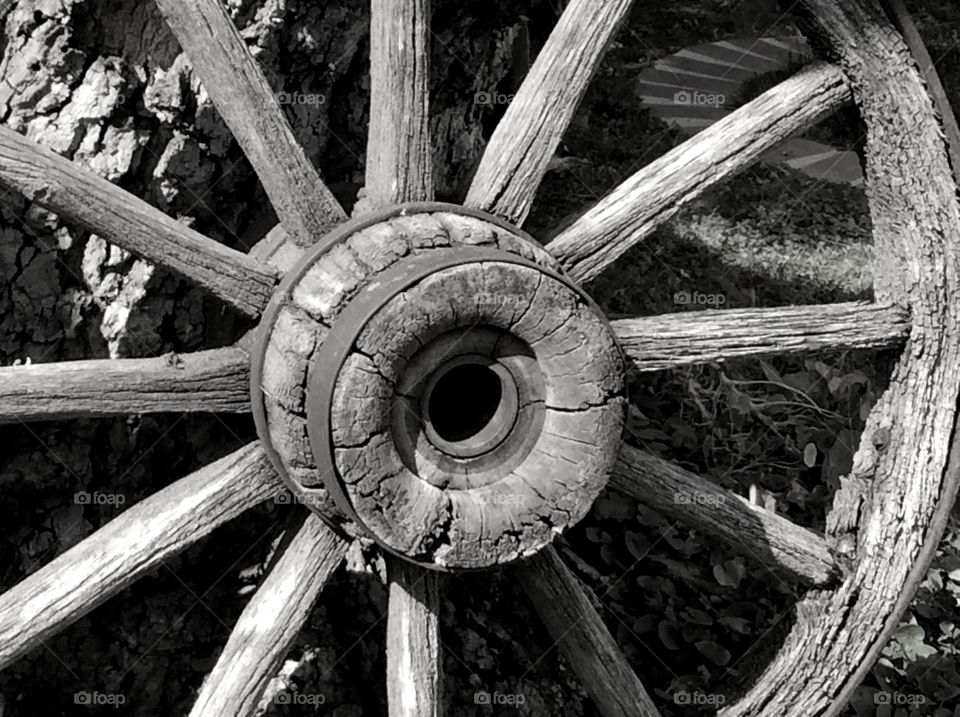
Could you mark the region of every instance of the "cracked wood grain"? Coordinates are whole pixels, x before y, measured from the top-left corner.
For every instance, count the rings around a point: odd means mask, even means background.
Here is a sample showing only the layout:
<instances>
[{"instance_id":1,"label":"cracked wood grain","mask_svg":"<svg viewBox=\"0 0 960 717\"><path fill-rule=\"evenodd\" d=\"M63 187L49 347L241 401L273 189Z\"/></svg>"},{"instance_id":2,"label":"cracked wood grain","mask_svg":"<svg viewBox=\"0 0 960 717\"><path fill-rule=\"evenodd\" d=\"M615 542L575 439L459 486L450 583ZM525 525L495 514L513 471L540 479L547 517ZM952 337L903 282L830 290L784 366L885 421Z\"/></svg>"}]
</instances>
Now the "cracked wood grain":
<instances>
[{"instance_id":1,"label":"cracked wood grain","mask_svg":"<svg viewBox=\"0 0 960 717\"><path fill-rule=\"evenodd\" d=\"M163 412L246 412L250 411L249 380L249 353L243 349L232 347L184 354L169 354L155 358L81 360L0 368L0 423Z\"/></svg>"},{"instance_id":2,"label":"cracked wood grain","mask_svg":"<svg viewBox=\"0 0 960 717\"><path fill-rule=\"evenodd\" d=\"M905 344L911 329L909 310L893 305L879 305L863 302L849 302L833 304L763 308L690 311L644 317L614 319L610 324L621 346L639 373L742 358L755 358L796 353L896 348Z\"/></svg>"},{"instance_id":3,"label":"cracked wood grain","mask_svg":"<svg viewBox=\"0 0 960 717\"><path fill-rule=\"evenodd\" d=\"M261 379L268 430L284 472L299 484L308 498L335 522L349 525L324 488L322 479L329 467L319 470L311 449L307 429L305 398L308 372L325 340L340 341L345 337L329 337L330 325L365 283L375 280L382 272L405 258L418 257L433 249L452 246L489 247L511 252L554 269L557 265L541 248L475 218L451 213L429 213L397 217L359 231L325 253L281 299L285 303L278 314L268 341ZM286 266L290 258L279 242L282 230L274 229L269 237L253 249L256 256L275 262L279 258Z\"/></svg>"},{"instance_id":4,"label":"cracked wood grain","mask_svg":"<svg viewBox=\"0 0 960 717\"><path fill-rule=\"evenodd\" d=\"M0 185L14 189L30 200L114 244L180 275L214 294L248 316L258 317L268 301L278 277L275 272L241 253L209 239L113 184L13 131L0 126Z\"/></svg>"},{"instance_id":5,"label":"cracked wood grain","mask_svg":"<svg viewBox=\"0 0 960 717\"><path fill-rule=\"evenodd\" d=\"M536 244L476 218L445 212L422 212L397 216L361 230L316 259L292 285L283 287L282 304L269 340L261 379L268 430L284 469L308 494L321 501L322 479L331 468L318 466L309 434L308 376L324 345L351 347L339 375L329 416L338 471L354 508L394 551L481 564L506 560L534 549L525 540L546 544L558 526L565 524L590 507L584 494L599 489L607 470L594 467L613 463L622 418L612 415L620 409L623 359L604 323L593 316L584 299L555 280L545 281L537 269L488 260L430 277L403 291L362 326L352 319L337 323L348 306L372 306L364 288L381 286L390 271L407 272L410 261L423 261L436 251L457 252L457 247L501 249L553 270L557 264ZM501 325L524 334L550 382L550 396L524 392L524 427L543 428L543 445L536 445L530 468L506 467L503 485L484 486L489 466L451 467L434 450L430 461L396 455L389 438L396 426L390 407L396 401L399 381L412 370L408 362L443 332L463 330L475 350L478 323ZM445 470L456 483L469 473L479 492L476 500L445 499L438 487ZM519 369L533 361L530 348L518 350L498 332L486 351L499 343ZM542 475L554 477L557 485L545 490ZM515 444L522 457L531 448L520 440ZM569 467L577 459L581 469L575 476ZM452 552L451 544L464 546L461 555ZM464 351L457 338L448 348ZM508 516L511 505L523 516ZM407 487L419 492L413 501Z\"/></svg>"},{"instance_id":6,"label":"cracked wood grain","mask_svg":"<svg viewBox=\"0 0 960 717\"><path fill-rule=\"evenodd\" d=\"M626 251L652 233L656 227L676 214L680 208L712 187L759 160L765 153L787 138L843 107L850 99L849 88L842 70L819 62L803 69L794 76L748 103L636 172L550 242L547 247L574 280L584 282L594 278Z\"/></svg>"},{"instance_id":7,"label":"cracked wood grain","mask_svg":"<svg viewBox=\"0 0 960 717\"><path fill-rule=\"evenodd\" d=\"M806 583L823 586L837 581L841 574L841 567L823 537L767 510L756 507L748 500L660 458L625 444L610 479L610 487L724 543L744 556L778 573Z\"/></svg>"},{"instance_id":8,"label":"cracked wood grain","mask_svg":"<svg viewBox=\"0 0 960 717\"><path fill-rule=\"evenodd\" d=\"M951 165L955 179L960 177L960 127L935 64L926 47L918 29L901 0L882 0L895 25L903 37L919 67L942 124L950 155Z\"/></svg>"},{"instance_id":9,"label":"cracked wood grain","mask_svg":"<svg viewBox=\"0 0 960 717\"><path fill-rule=\"evenodd\" d=\"M439 613L441 605L439 587L440 576L437 572L415 566L401 559L388 558L388 574L390 581L386 648L387 652L387 694L390 717L438 717L441 713L441 648L439 636Z\"/></svg>"},{"instance_id":10,"label":"cracked wood grain","mask_svg":"<svg viewBox=\"0 0 960 717\"><path fill-rule=\"evenodd\" d=\"M811 45L831 54L849 78L856 106L867 128L865 151L866 192L872 219L876 260L874 290L877 302L909 305L912 319L910 338L886 389L868 416L854 464L873 471L866 503L846 498L834 504L826 524L836 529L857 525L851 540L856 563L835 591L807 593L796 606L796 619L775 658L766 664L738 703L719 711L725 717L773 713L790 717L841 714L854 690L879 656L922 577L957 492L958 473L947 470L960 390L960 314L955 310L960 284L956 238L960 233L960 210L942 127L911 52L877 0L803 0L797 5L802 28L811 38ZM886 448L876 456L876 437Z\"/></svg>"},{"instance_id":11,"label":"cracked wood grain","mask_svg":"<svg viewBox=\"0 0 960 717\"><path fill-rule=\"evenodd\" d=\"M517 225L522 224L529 212L548 165L618 27L633 4L633 0L571 0L493 134L470 186L464 205L491 212Z\"/></svg>"},{"instance_id":12,"label":"cracked wood grain","mask_svg":"<svg viewBox=\"0 0 960 717\"><path fill-rule=\"evenodd\" d=\"M355 209L355 214L384 205L433 199L432 155L429 121L429 92L430 0L371 0L371 106L367 150L365 198L359 211Z\"/></svg>"},{"instance_id":13,"label":"cracked wood grain","mask_svg":"<svg viewBox=\"0 0 960 717\"><path fill-rule=\"evenodd\" d=\"M10 663L106 601L164 560L196 542L218 526L238 516L250 508L281 493L284 485L271 467L261 446L255 442L175 482L128 509L80 543L0 595L0 668Z\"/></svg>"},{"instance_id":14,"label":"cracked wood grain","mask_svg":"<svg viewBox=\"0 0 960 717\"><path fill-rule=\"evenodd\" d=\"M304 153L284 116L275 91L267 81L231 19L226 5L218 0L157 0L157 4L190 60L205 89L254 168L281 222L292 241L301 246L312 244L347 217L345 213Z\"/></svg>"},{"instance_id":15,"label":"cracked wood grain","mask_svg":"<svg viewBox=\"0 0 960 717\"><path fill-rule=\"evenodd\" d=\"M355 347L339 374L330 411L335 458L344 489L361 520L394 551L436 564L474 567L505 562L533 552L551 541L558 531L582 518L600 489L618 448L623 416L623 360L605 324L575 291L531 267L490 260L438 270L386 302L350 343ZM499 365L510 366L520 392L520 403L535 407L520 416L503 444L481 459L455 461L433 447L417 420L426 378L449 358L460 354L483 355ZM493 327L521 339L522 346L494 339L485 349L478 327ZM356 301L369 303L361 291Z\"/></svg>"},{"instance_id":16,"label":"cracked wood grain","mask_svg":"<svg viewBox=\"0 0 960 717\"><path fill-rule=\"evenodd\" d=\"M261 697L269 682L276 674L307 620L325 584L342 561L348 547L347 541L330 529L317 515L304 511L298 525L293 526L265 578L244 609L214 667L206 677L190 714L196 717L211 715L251 716L255 714Z\"/></svg>"},{"instance_id":17,"label":"cracked wood grain","mask_svg":"<svg viewBox=\"0 0 960 717\"><path fill-rule=\"evenodd\" d=\"M603 717L659 717L660 713L603 621L588 590L566 566L553 547L548 547L535 556L519 564L513 572L527 594L549 633L574 670Z\"/></svg>"}]
</instances>

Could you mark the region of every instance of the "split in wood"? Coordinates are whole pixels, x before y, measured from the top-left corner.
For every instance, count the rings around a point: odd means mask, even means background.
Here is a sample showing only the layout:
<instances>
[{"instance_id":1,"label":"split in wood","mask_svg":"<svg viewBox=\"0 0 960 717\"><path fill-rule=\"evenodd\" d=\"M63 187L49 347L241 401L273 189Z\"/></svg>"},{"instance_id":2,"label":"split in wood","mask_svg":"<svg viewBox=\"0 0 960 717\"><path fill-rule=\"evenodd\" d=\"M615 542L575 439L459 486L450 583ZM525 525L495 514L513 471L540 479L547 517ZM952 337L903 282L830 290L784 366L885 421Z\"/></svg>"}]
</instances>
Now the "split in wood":
<instances>
[{"instance_id":1,"label":"split in wood","mask_svg":"<svg viewBox=\"0 0 960 717\"><path fill-rule=\"evenodd\" d=\"M138 359L102 359L60 362L0 368L0 423L166 412L246 412L250 411L249 354L241 348L231 347L186 354L168 354L162 357Z\"/></svg>"},{"instance_id":2,"label":"split in wood","mask_svg":"<svg viewBox=\"0 0 960 717\"><path fill-rule=\"evenodd\" d=\"M902 307L861 302L784 307L689 311L634 318L617 318L610 323L623 349L632 360L632 368L640 373L743 358L757 358L795 353L896 348L905 344L911 329L909 311Z\"/></svg>"},{"instance_id":3,"label":"split in wood","mask_svg":"<svg viewBox=\"0 0 960 717\"><path fill-rule=\"evenodd\" d=\"M350 517L387 550L424 565L449 570L487 567L532 554L582 518L603 486L619 447L624 407L623 358L607 323L591 301L555 272L556 265L534 242L490 217L454 210L406 211L366 219L302 260L277 290L286 300L277 303L265 319L255 373L261 380L259 427L301 499L328 512L345 525Z\"/></svg>"}]
</instances>

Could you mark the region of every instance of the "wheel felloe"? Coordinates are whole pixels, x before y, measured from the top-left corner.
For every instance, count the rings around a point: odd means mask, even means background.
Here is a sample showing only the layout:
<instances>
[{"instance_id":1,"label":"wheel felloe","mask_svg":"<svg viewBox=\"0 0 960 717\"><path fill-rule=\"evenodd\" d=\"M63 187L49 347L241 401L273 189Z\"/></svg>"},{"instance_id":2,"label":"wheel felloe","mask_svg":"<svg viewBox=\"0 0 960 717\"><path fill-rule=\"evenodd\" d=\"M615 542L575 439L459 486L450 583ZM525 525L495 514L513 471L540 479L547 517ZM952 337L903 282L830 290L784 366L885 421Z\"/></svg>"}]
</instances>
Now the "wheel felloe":
<instances>
[{"instance_id":1,"label":"wheel felloe","mask_svg":"<svg viewBox=\"0 0 960 717\"><path fill-rule=\"evenodd\" d=\"M618 452L625 403L623 358L603 315L582 292L561 276L554 263L532 240L494 218L446 205L409 205L339 228L286 277L262 325L253 369L255 414L260 433L296 496L328 519L346 524L348 518L385 549L411 561L439 569L478 569L534 554L583 517L603 487Z\"/></svg>"}]
</instances>

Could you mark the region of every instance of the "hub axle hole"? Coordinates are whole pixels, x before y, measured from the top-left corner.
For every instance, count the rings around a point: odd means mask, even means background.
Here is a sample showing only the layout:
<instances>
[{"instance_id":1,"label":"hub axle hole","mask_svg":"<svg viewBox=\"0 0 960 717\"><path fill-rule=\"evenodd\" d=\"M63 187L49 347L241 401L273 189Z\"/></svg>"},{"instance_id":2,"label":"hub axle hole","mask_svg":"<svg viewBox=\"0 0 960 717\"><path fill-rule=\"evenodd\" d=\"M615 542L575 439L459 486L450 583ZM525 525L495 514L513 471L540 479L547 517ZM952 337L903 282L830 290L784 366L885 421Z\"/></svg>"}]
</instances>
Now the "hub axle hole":
<instances>
[{"instance_id":1,"label":"hub axle hole","mask_svg":"<svg viewBox=\"0 0 960 717\"><path fill-rule=\"evenodd\" d=\"M519 401L517 387L510 372L502 365L480 355L462 355L449 361L434 372L428 381L421 401L421 414L428 439L442 452L454 457L465 458L479 456L497 447L509 434L517 420Z\"/></svg>"},{"instance_id":2,"label":"hub axle hole","mask_svg":"<svg viewBox=\"0 0 960 717\"><path fill-rule=\"evenodd\" d=\"M501 401L503 389L500 377L487 366L467 363L453 367L438 379L429 396L427 407L427 418L438 435L446 441L459 442L475 436L487 426L496 414Z\"/></svg>"}]
</instances>

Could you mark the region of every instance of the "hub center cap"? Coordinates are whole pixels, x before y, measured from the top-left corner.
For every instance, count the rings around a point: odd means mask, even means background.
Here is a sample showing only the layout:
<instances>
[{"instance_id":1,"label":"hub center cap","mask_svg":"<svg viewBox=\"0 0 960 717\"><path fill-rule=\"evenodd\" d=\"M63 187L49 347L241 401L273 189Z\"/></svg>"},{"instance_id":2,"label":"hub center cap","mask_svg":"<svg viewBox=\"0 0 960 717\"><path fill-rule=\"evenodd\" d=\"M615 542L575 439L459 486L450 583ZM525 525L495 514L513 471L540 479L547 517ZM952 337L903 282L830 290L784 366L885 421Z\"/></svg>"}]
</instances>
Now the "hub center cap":
<instances>
[{"instance_id":1,"label":"hub center cap","mask_svg":"<svg viewBox=\"0 0 960 717\"><path fill-rule=\"evenodd\" d=\"M253 368L253 395L258 430L278 469L298 498L329 519L350 519L385 549L415 562L442 569L483 568L532 554L583 517L603 487L619 448L624 406L624 361L605 318L586 295L562 276L555 262L529 237L492 217L451 205L405 206L340 227L309 252L285 278L262 322Z\"/></svg>"}]
</instances>

